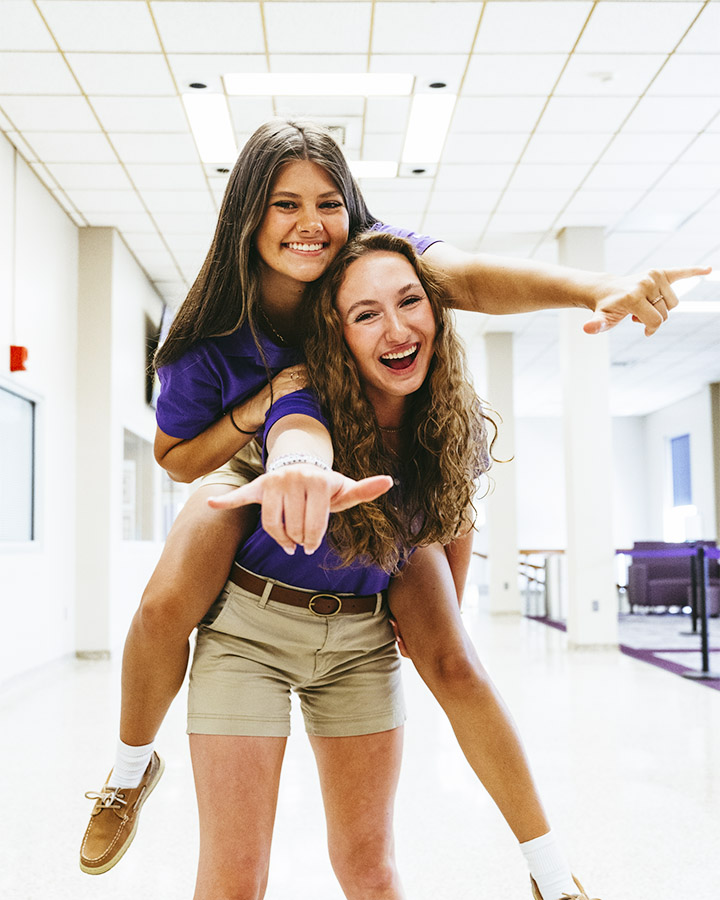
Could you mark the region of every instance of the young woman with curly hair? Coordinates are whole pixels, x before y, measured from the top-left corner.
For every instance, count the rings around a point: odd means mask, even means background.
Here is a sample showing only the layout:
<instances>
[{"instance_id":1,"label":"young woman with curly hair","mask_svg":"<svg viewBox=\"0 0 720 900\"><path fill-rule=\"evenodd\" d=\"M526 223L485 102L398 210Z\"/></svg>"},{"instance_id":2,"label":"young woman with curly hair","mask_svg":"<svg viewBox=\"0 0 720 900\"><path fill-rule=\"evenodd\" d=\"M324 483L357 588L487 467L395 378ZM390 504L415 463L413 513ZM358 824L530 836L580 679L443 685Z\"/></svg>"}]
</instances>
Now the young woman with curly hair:
<instances>
[{"instance_id":1,"label":"young woman with curly hair","mask_svg":"<svg viewBox=\"0 0 720 900\"><path fill-rule=\"evenodd\" d=\"M469 529L467 513L489 459L484 413L468 381L462 353L443 305L439 278L417 260L409 243L395 236L376 234L359 238L341 250L321 288L308 298L306 351L311 387L282 397L271 406L263 432L263 450L269 472L235 494L231 503L260 490L265 513L273 483L283 484L289 469L308 469L307 493L321 498L334 495L342 481L369 479L379 471L393 474L373 479L383 492L375 500L332 514L327 535L314 553L288 556L260 525L239 549L227 584L199 631L190 678L188 725L200 814L200 861L195 900L232 897L260 900L268 876L270 843L282 760L290 724L290 691L297 692L318 766L327 818L331 862L348 900L399 900L404 896L395 865L392 818L401 754L403 710L398 653L388 615L386 592L390 581L417 547L449 543ZM326 425L333 440L301 459L295 451L298 431ZM336 449L334 472L331 468L333 444Z\"/></svg>"}]
</instances>

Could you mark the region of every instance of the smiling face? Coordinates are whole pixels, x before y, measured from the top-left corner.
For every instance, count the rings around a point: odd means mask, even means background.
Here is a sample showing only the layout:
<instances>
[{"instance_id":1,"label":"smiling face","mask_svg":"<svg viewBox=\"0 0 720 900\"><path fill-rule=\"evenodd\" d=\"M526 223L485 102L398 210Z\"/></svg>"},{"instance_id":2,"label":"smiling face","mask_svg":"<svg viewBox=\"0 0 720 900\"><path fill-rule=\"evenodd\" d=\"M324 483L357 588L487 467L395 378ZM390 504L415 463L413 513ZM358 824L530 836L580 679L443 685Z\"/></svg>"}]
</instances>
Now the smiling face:
<instances>
[{"instance_id":1,"label":"smiling face","mask_svg":"<svg viewBox=\"0 0 720 900\"><path fill-rule=\"evenodd\" d=\"M356 363L364 390L374 407L382 424L398 424L395 420L404 406L404 399L419 389L426 378L433 355L437 326L431 305L414 268L407 258L398 253L374 250L349 264L335 300L335 306L342 322L345 341Z\"/></svg>"},{"instance_id":2,"label":"smiling face","mask_svg":"<svg viewBox=\"0 0 720 900\"><path fill-rule=\"evenodd\" d=\"M255 234L255 247L262 261L264 274L285 279L304 284L314 281L321 277L347 240L349 223L347 208L342 194L326 170L316 163L299 159L283 165L271 186L265 213Z\"/></svg>"}]
</instances>

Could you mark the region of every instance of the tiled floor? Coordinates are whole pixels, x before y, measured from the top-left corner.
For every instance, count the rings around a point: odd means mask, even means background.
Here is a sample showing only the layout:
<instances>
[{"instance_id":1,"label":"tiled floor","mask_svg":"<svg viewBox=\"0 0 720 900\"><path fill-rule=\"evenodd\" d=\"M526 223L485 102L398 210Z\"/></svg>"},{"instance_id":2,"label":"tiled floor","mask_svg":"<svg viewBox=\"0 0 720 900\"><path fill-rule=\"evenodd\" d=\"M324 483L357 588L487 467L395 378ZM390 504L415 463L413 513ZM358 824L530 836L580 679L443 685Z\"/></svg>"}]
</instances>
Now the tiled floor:
<instances>
[{"instance_id":1,"label":"tiled floor","mask_svg":"<svg viewBox=\"0 0 720 900\"><path fill-rule=\"evenodd\" d=\"M567 652L563 633L524 619L488 618L471 602L464 619L520 725L555 828L561 831L575 867L593 897L614 900L717 900L720 893L720 694L614 652ZM159 747L168 762L166 774L145 810L136 842L117 868L98 878L83 875L77 867L77 851L91 805L82 792L98 789L112 761L118 693L118 665L72 661L58 665L18 684L0 697L2 797L0 821L0 898L11 900L188 900L192 897L197 847L197 830L182 698L176 703L161 732ZM409 900L529 900L526 873L512 836L470 772L437 705L406 662L406 687L410 716L406 729L406 756L397 805L398 854ZM316 777L306 738L297 726L286 757L267 900L342 900L326 859L324 828Z\"/></svg>"}]
</instances>

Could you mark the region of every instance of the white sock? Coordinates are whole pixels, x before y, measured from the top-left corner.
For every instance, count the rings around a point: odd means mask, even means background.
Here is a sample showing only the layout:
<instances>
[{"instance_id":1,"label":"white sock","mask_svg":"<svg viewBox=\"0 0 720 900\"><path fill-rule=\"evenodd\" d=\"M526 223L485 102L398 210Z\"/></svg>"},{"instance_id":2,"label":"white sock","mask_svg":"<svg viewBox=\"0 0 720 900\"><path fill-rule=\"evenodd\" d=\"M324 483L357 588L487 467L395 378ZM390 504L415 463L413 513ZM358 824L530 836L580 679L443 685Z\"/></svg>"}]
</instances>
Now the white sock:
<instances>
[{"instance_id":1,"label":"white sock","mask_svg":"<svg viewBox=\"0 0 720 900\"><path fill-rule=\"evenodd\" d=\"M110 787L137 788L150 761L153 751L154 743L141 746L134 746L126 744L118 739L115 762L109 781Z\"/></svg>"},{"instance_id":2,"label":"white sock","mask_svg":"<svg viewBox=\"0 0 720 900\"><path fill-rule=\"evenodd\" d=\"M565 892L570 895L577 894L578 890L572 877L568 862L554 833L550 831L545 835L519 845L528 865L530 872L536 883L544 900L559 900Z\"/></svg>"}]
</instances>

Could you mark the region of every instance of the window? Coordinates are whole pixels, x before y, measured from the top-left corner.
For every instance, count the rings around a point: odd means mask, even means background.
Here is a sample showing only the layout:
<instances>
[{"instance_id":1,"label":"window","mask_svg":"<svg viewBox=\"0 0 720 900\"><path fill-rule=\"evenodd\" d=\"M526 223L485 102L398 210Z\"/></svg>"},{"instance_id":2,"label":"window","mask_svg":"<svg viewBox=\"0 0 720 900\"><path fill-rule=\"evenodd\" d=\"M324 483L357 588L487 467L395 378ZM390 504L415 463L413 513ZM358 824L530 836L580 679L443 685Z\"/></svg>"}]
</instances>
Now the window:
<instances>
[{"instance_id":1,"label":"window","mask_svg":"<svg viewBox=\"0 0 720 900\"><path fill-rule=\"evenodd\" d=\"M148 541L154 539L154 477L155 465L151 443L125 428L124 435L123 484L122 506L123 522L123 540L138 541Z\"/></svg>"},{"instance_id":2,"label":"window","mask_svg":"<svg viewBox=\"0 0 720 900\"><path fill-rule=\"evenodd\" d=\"M686 434L672 439L671 440L672 488L673 492L673 506L688 506L692 504L690 450L690 435Z\"/></svg>"},{"instance_id":3,"label":"window","mask_svg":"<svg viewBox=\"0 0 720 900\"><path fill-rule=\"evenodd\" d=\"M0 387L0 542L31 542L35 536L34 509L35 407L35 403L7 389Z\"/></svg>"}]
</instances>

